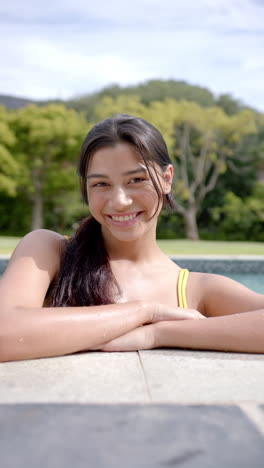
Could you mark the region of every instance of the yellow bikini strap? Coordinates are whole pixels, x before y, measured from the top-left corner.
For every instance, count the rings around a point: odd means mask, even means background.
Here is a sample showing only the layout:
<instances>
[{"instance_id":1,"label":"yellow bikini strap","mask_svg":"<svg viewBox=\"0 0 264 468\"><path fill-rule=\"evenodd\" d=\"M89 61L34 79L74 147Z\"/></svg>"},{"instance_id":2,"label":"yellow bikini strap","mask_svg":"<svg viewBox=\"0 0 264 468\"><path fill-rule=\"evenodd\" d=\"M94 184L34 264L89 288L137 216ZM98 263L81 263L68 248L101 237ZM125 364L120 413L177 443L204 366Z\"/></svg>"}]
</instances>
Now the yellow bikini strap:
<instances>
[{"instance_id":1,"label":"yellow bikini strap","mask_svg":"<svg viewBox=\"0 0 264 468\"><path fill-rule=\"evenodd\" d=\"M186 308L188 308L186 297L186 287L187 281L189 274L189 270L185 269L181 269L179 273L178 284L178 288L177 286L178 292L178 301L179 307Z\"/></svg>"}]
</instances>

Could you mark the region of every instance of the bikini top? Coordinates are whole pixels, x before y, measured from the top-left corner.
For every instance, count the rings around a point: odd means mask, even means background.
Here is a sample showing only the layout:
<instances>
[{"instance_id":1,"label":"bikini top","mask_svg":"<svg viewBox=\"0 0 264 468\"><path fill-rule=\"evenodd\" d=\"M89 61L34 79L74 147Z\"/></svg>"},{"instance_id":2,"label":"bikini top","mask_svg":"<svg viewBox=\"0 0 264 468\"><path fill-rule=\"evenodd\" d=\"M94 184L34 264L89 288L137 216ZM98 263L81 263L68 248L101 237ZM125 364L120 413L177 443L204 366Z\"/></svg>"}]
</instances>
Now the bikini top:
<instances>
[{"instance_id":1,"label":"bikini top","mask_svg":"<svg viewBox=\"0 0 264 468\"><path fill-rule=\"evenodd\" d=\"M181 269L179 273L177 289L178 297L178 303L179 307L184 308L188 308L186 296L186 287L187 281L189 274L189 270L185 269Z\"/></svg>"}]
</instances>

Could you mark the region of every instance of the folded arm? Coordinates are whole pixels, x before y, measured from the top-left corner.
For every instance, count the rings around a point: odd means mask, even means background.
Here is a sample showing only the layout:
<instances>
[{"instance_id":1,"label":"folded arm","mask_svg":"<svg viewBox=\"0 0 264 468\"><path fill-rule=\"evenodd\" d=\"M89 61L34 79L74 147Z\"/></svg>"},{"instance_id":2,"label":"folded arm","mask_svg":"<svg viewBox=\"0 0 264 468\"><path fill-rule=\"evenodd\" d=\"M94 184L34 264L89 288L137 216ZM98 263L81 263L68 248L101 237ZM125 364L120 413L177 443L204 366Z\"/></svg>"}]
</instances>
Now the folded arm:
<instances>
[{"instance_id":1,"label":"folded arm","mask_svg":"<svg viewBox=\"0 0 264 468\"><path fill-rule=\"evenodd\" d=\"M244 313L217 317L211 317L204 321L196 320L185 322L170 323L166 322L155 324L155 347L174 347L226 351L252 353L264 353L264 309L260 310L252 311Z\"/></svg>"},{"instance_id":2,"label":"folded arm","mask_svg":"<svg viewBox=\"0 0 264 468\"><path fill-rule=\"evenodd\" d=\"M189 324L179 323L177 329L173 323L171 329L166 322L157 327L157 342L162 346L173 346L173 340L176 346L200 349L256 353L264 353L264 295L258 294L239 283L226 277L218 275L208 274L204 276L203 287L204 314L208 317L206 321L193 321Z\"/></svg>"},{"instance_id":3,"label":"folded arm","mask_svg":"<svg viewBox=\"0 0 264 468\"><path fill-rule=\"evenodd\" d=\"M264 353L264 295L255 293L239 283L222 276L209 274L202 276L201 287L203 291L203 310L206 320L195 320L171 322L165 321L154 324L150 324L128 333L104 345L101 349L105 351L127 351L165 347L183 348L226 351L248 353ZM190 290L193 284L189 283Z\"/></svg>"},{"instance_id":4,"label":"folded arm","mask_svg":"<svg viewBox=\"0 0 264 468\"><path fill-rule=\"evenodd\" d=\"M64 241L61 235L44 230L34 231L23 238L14 252L6 270L0 281L0 361L18 360L61 355L77 352L91 346L95 346L115 338L141 325L151 322L152 312L150 308L146 309L145 305L137 301L126 304L119 304L91 307L66 307L52 308L43 307L45 296L50 283L60 263L60 247Z\"/></svg>"},{"instance_id":5,"label":"folded arm","mask_svg":"<svg viewBox=\"0 0 264 468\"><path fill-rule=\"evenodd\" d=\"M32 308L22 307L6 308L2 306L0 312L0 361L22 360L63 355L81 351L113 339L145 323L149 322L150 310L145 308L143 304L135 301L128 304L118 304L90 307Z\"/></svg>"},{"instance_id":6,"label":"folded arm","mask_svg":"<svg viewBox=\"0 0 264 468\"><path fill-rule=\"evenodd\" d=\"M247 353L264 353L264 309L256 311L219 317L212 317L205 320L171 321L164 321L153 324L149 324L131 331L118 338L96 348L105 351L131 351L166 347L207 350L225 351Z\"/></svg>"}]
</instances>

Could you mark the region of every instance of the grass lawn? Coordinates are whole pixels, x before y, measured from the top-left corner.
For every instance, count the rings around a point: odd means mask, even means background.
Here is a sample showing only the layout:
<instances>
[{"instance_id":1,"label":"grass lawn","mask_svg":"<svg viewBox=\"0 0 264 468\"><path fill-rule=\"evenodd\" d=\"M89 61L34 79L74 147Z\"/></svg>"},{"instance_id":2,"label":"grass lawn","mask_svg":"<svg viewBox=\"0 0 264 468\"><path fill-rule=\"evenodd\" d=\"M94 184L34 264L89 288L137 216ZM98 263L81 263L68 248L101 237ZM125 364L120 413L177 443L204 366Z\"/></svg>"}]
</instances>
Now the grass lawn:
<instances>
[{"instance_id":1,"label":"grass lawn","mask_svg":"<svg viewBox=\"0 0 264 468\"><path fill-rule=\"evenodd\" d=\"M14 237L0 236L0 255L3 254L11 254L14 249L18 243L20 239L19 237Z\"/></svg>"},{"instance_id":2,"label":"grass lawn","mask_svg":"<svg viewBox=\"0 0 264 468\"><path fill-rule=\"evenodd\" d=\"M205 241L175 240L159 240L158 243L161 249L168 255L175 255L179 254L184 255L264 255L264 243L251 242ZM19 241L20 238L16 237L12 237L0 236L0 254L11 254Z\"/></svg>"},{"instance_id":3,"label":"grass lawn","mask_svg":"<svg viewBox=\"0 0 264 468\"><path fill-rule=\"evenodd\" d=\"M184 255L264 255L264 243L258 242L226 241L194 241L183 239L181 240L159 240L158 243L160 247L165 253L170 255L174 254L175 255L179 254Z\"/></svg>"}]
</instances>

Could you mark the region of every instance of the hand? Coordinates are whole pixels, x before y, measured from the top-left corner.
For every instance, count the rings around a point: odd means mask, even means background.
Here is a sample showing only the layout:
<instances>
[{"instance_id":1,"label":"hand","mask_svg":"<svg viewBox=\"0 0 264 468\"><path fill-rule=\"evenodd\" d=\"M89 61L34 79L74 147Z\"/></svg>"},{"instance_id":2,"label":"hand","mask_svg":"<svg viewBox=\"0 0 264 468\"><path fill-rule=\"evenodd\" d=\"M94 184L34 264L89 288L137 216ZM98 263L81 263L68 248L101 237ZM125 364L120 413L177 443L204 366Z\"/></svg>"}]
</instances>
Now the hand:
<instances>
[{"instance_id":1,"label":"hand","mask_svg":"<svg viewBox=\"0 0 264 468\"><path fill-rule=\"evenodd\" d=\"M152 305L149 305L152 316L150 322L155 323L161 321L179 320L194 319L200 319L207 318L200 313L200 312L195 309L187 309L178 307L176 308L162 304L156 304Z\"/></svg>"},{"instance_id":2,"label":"hand","mask_svg":"<svg viewBox=\"0 0 264 468\"><path fill-rule=\"evenodd\" d=\"M98 350L108 352L135 351L147 349L151 349L155 347L155 324L151 324L147 325L141 326L109 342L94 348L90 348L90 350Z\"/></svg>"},{"instance_id":3,"label":"hand","mask_svg":"<svg viewBox=\"0 0 264 468\"><path fill-rule=\"evenodd\" d=\"M107 352L135 351L147 349L152 349L159 346L157 343L156 338L158 331L157 326L157 322L174 320L197 319L202 319L207 318L201 314L201 313L194 309L173 308L159 304L158 309L154 311L156 315L153 318L153 323L139 327L109 342L90 349L91 350L99 350Z\"/></svg>"}]
</instances>

